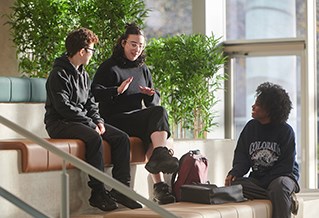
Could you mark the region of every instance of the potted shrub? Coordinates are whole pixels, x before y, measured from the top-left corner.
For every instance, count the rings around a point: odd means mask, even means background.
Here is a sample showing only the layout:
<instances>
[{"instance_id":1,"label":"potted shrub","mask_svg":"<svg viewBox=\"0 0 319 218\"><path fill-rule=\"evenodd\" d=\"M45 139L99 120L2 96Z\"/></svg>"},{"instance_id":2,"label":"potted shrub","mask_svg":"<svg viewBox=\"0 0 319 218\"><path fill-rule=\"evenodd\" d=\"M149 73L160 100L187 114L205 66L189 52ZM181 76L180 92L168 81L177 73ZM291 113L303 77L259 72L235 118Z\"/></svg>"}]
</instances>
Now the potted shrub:
<instances>
[{"instance_id":1,"label":"potted shrub","mask_svg":"<svg viewBox=\"0 0 319 218\"><path fill-rule=\"evenodd\" d=\"M216 91L221 88L224 83L225 77L219 70L224 65L226 58L223 53L218 39L200 34L184 35L185 34L163 38L151 39L147 47L147 63L151 70L155 85L161 92L162 105L166 108L169 114L169 121L176 137L177 134L176 129L179 125L182 129L191 131L194 138L205 138L205 132L210 131L213 126L218 125L213 121L217 115L216 111L212 110L213 106L219 101L216 96Z\"/></svg>"},{"instance_id":2,"label":"potted shrub","mask_svg":"<svg viewBox=\"0 0 319 218\"><path fill-rule=\"evenodd\" d=\"M29 77L40 77L45 78L51 69L53 60L65 52L64 43L66 34L72 30L79 27L85 27L94 31L98 36L100 40L96 53L87 67L88 72L92 75L95 71L100 63L106 59L111 53L114 42L124 30L125 23L134 21L141 26L148 12L145 8L144 2L139 0L66 0L62 1L52 0L16 0L11 8L13 12L7 16L8 20L7 24L10 25L12 38L17 50L20 72Z\"/></svg>"}]
</instances>

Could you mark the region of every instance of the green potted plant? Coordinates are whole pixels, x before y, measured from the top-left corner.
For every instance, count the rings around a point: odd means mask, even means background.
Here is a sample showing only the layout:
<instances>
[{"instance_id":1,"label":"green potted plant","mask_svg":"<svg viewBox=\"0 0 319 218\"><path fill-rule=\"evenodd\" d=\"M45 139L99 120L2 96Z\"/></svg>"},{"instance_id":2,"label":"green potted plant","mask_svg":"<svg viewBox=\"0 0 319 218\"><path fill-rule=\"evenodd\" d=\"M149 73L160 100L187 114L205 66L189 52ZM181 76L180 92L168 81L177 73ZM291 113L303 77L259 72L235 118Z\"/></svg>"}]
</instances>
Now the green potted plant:
<instances>
[{"instance_id":1,"label":"green potted plant","mask_svg":"<svg viewBox=\"0 0 319 218\"><path fill-rule=\"evenodd\" d=\"M125 23L134 21L141 26L148 12L145 8L144 2L139 0L65 0L61 1L53 0L16 0L11 8L13 13L7 15L8 20L7 24L10 25L12 38L17 50L20 72L29 77L35 77L46 78L51 68L54 59L65 51L64 46L64 41L67 33L76 28L81 27L86 27L92 30L99 36L100 42L97 48L97 51L86 70L92 75L100 63L111 54L112 48L115 41L124 29Z\"/></svg>"},{"instance_id":2,"label":"green potted plant","mask_svg":"<svg viewBox=\"0 0 319 218\"><path fill-rule=\"evenodd\" d=\"M147 47L147 63L151 70L155 86L160 90L162 97L162 104L168 111L170 124L173 128L175 136L177 135L176 129L179 125L182 129L191 131L193 138L204 138L207 131L210 131L212 127L218 125L213 121L217 115L216 111L212 110L213 106L219 101L216 96L216 91L221 88L224 83L225 78L224 74L218 71L224 65L226 58L223 54L219 41L213 36L209 37L201 34L197 34L187 35L184 34L165 38L151 39Z\"/></svg>"}]
</instances>

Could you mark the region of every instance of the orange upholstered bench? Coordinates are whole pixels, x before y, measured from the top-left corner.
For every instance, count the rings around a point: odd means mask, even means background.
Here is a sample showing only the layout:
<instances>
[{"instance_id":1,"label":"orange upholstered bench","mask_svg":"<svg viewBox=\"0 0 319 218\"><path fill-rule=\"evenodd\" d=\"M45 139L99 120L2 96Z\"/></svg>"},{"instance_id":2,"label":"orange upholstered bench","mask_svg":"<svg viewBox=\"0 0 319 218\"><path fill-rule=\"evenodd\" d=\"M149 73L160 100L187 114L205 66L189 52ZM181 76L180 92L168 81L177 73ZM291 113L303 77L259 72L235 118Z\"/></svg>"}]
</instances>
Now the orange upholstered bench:
<instances>
[{"instance_id":1,"label":"orange upholstered bench","mask_svg":"<svg viewBox=\"0 0 319 218\"><path fill-rule=\"evenodd\" d=\"M25 139L11 139L7 140L0 140L0 150L19 150L21 154L21 172L25 173L30 172L37 172L46 171L61 170L63 162L61 158L37 144L29 140ZM79 158L85 161L85 145L83 141L74 139L46 139L55 146L66 152ZM131 163L144 163L146 159L145 154L143 143L140 138L134 137L130 137L130 143L131 149L130 151ZM103 154L105 166L109 166L112 162L111 157L111 148L107 141L103 141ZM67 168L71 168L74 167L70 164L67 164Z\"/></svg>"}]
</instances>

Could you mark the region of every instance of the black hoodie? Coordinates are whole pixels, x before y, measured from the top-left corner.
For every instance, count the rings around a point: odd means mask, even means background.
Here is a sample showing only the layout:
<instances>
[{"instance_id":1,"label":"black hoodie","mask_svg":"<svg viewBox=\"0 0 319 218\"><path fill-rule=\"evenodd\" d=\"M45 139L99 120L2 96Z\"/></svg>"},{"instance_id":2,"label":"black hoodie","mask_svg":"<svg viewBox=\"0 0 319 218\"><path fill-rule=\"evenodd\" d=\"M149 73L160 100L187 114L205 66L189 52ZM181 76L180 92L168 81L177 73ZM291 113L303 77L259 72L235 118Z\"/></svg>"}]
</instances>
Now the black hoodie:
<instances>
[{"instance_id":1,"label":"black hoodie","mask_svg":"<svg viewBox=\"0 0 319 218\"><path fill-rule=\"evenodd\" d=\"M79 122L89 126L94 129L96 128L96 124L105 121L99 116L98 109L90 90L90 79L82 64L78 70L71 64L66 55L63 56L55 60L52 71L50 73L46 83L47 98L45 106L46 111L44 121L48 127L52 121L57 121L59 120L67 122Z\"/></svg>"}]
</instances>

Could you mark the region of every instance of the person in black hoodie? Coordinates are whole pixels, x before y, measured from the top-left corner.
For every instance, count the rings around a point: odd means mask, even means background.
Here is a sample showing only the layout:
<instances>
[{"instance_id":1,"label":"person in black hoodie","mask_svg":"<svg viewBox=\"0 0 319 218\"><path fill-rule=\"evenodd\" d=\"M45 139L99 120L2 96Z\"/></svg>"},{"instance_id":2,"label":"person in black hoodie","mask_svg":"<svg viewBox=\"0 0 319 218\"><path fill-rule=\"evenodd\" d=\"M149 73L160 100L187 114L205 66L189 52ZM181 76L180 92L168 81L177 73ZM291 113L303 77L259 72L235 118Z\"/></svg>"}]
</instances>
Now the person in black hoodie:
<instances>
[{"instance_id":1,"label":"person in black hoodie","mask_svg":"<svg viewBox=\"0 0 319 218\"><path fill-rule=\"evenodd\" d=\"M172 173L178 170L178 159L174 157L167 147L167 140L170 136L170 130L168 122L168 116L165 108L159 105L160 95L158 91L154 89L151 74L145 63L145 56L144 52L145 44L145 40L144 33L135 23L127 24L125 33L120 36L113 50L112 56L100 65L93 79L92 86L92 92L95 98L99 103L99 112L106 122L126 132L129 136L133 136L141 138L145 146L146 155L149 160L144 167L150 172L154 182L154 196L153 200L161 204L166 204L175 202L175 198L171 193L168 185L164 181L163 173Z\"/></svg>"},{"instance_id":2,"label":"person in black hoodie","mask_svg":"<svg viewBox=\"0 0 319 218\"><path fill-rule=\"evenodd\" d=\"M128 135L124 132L105 123L99 114L98 109L90 90L90 80L88 75L83 66L88 64L94 52L94 45L98 42L98 38L91 30L84 28L80 28L70 32L65 41L66 50L67 52L55 60L53 66L46 83L47 98L45 106L46 111L44 120L48 134L51 138L78 139L82 140L85 144L86 152L85 154L86 162L99 170L104 171L103 150L102 140L104 139L110 143L111 147L111 154L113 166L112 173L113 177L124 184L130 186L130 167L129 163L130 157L130 147ZM118 208L117 202L133 209L142 207L142 205L113 189L110 192L106 190L103 183L89 175L89 180L88 184L91 189L91 195L89 199L90 205L98 208L104 211L109 211Z\"/></svg>"},{"instance_id":3,"label":"person in black hoodie","mask_svg":"<svg viewBox=\"0 0 319 218\"><path fill-rule=\"evenodd\" d=\"M253 119L246 124L240 135L234 152L233 167L229 172L225 180L225 186L238 184L242 184L244 196L250 199L270 199L272 203L272 218L290 218L292 213L297 214L298 208L298 202L294 193L301 191L298 184L299 174L299 168L295 159L296 153L295 135L291 126L286 123L292 108L292 104L288 94L281 86L267 82L257 86L256 95L256 100L252 108L252 115ZM249 177L243 177L250 171Z\"/></svg>"}]
</instances>

